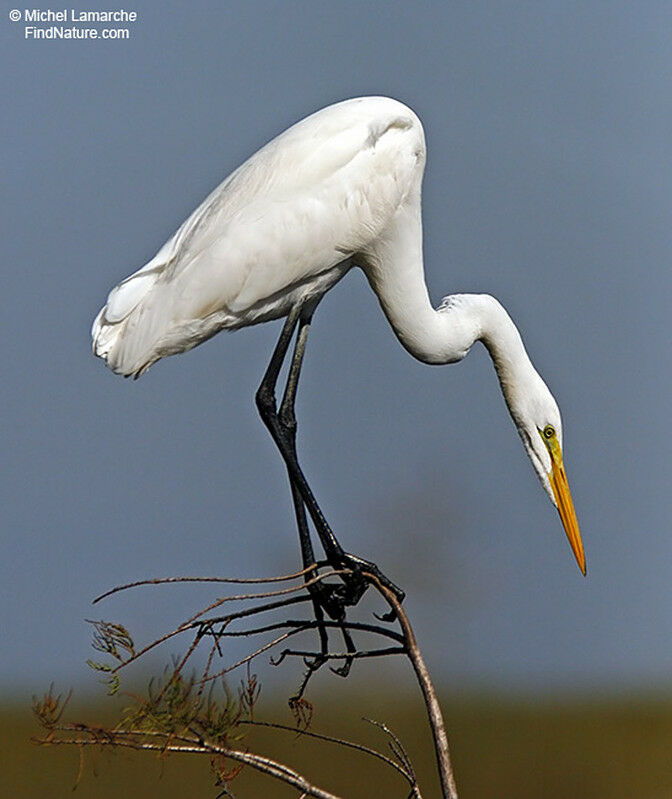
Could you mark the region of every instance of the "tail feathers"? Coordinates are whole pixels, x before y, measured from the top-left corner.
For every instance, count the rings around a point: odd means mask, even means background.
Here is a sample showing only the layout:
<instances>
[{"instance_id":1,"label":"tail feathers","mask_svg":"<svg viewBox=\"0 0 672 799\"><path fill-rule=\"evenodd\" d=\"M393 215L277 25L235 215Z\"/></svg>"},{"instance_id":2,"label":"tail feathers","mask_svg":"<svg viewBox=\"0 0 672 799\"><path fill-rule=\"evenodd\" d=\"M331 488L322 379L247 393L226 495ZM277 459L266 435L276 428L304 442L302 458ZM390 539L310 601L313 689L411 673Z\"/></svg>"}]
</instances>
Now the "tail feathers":
<instances>
[{"instance_id":1,"label":"tail feathers","mask_svg":"<svg viewBox=\"0 0 672 799\"><path fill-rule=\"evenodd\" d=\"M151 324L138 325L139 320L147 315L143 311L163 265L158 268L150 262L147 266L130 276L111 291L105 305L94 320L91 331L94 354L102 358L116 374L140 376L158 358L153 352L154 337Z\"/></svg>"}]
</instances>

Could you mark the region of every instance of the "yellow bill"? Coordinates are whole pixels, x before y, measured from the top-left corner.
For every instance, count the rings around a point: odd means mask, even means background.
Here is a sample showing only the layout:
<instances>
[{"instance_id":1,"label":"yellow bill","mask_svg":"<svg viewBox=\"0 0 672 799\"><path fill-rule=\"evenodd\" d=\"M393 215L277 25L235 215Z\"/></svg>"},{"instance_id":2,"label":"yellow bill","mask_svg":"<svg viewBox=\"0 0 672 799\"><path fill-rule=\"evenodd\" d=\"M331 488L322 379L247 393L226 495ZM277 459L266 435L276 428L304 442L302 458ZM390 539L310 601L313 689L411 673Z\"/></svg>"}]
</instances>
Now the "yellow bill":
<instances>
[{"instance_id":1,"label":"yellow bill","mask_svg":"<svg viewBox=\"0 0 672 799\"><path fill-rule=\"evenodd\" d=\"M586 567L585 554L572 498L563 463L561 449L554 435L551 441L546 441L549 452L551 456L552 467L549 478L562 522L577 562L582 573L586 576Z\"/></svg>"}]
</instances>

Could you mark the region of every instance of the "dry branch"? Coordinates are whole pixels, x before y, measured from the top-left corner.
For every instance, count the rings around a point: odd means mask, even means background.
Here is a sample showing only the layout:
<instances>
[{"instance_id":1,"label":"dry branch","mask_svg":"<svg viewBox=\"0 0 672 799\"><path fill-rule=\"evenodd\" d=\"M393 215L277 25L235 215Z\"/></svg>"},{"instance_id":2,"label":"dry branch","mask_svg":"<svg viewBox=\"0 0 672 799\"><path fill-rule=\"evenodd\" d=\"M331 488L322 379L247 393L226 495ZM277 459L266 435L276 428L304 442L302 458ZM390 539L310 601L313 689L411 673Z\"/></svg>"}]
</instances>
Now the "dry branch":
<instances>
[{"instance_id":1,"label":"dry branch","mask_svg":"<svg viewBox=\"0 0 672 799\"><path fill-rule=\"evenodd\" d=\"M396 614L404 634L406 651L415 671L425 702L433 737L440 780L444 799L458 799L456 785L451 761L447 734L438 698L408 618L401 605L393 593L378 582L375 577L371 577L379 591L386 599Z\"/></svg>"},{"instance_id":2,"label":"dry branch","mask_svg":"<svg viewBox=\"0 0 672 799\"><path fill-rule=\"evenodd\" d=\"M399 631L381 625L348 620L267 618L271 615L314 600L309 589L327 579L351 572L326 568L321 562L294 574L269 579L209 578L163 578L129 583L102 594L96 601L132 587L180 582L218 582L251 584L302 581L296 585L217 598L170 631L137 649L125 626L102 621L94 622L94 648L113 658L113 663L90 663L102 673L113 691L118 688L119 672L159 645L178 637L189 637L185 655L175 660L166 680L149 691L147 699L141 699L122 725L108 731L84 724L62 724L62 709L50 691L34 708L46 732L41 743L116 746L170 753L198 753L210 755L211 761L224 758L253 767L300 790L304 796L339 799L294 770L265 756L230 745L241 736L244 727L262 726L279 730L290 730L315 739L356 750L384 762L407 781L412 799L422 799L413 767L399 739L381 722L371 722L387 735L390 756L366 746L308 730L312 716L312 706L303 696L312 675L325 664L342 661L343 665L332 671L346 677L355 661L365 658L405 654L410 660L422 692L434 742L443 799L457 799L445 727L435 691L406 613L393 593L380 583L374 575L363 573L369 584L386 600L392 612L380 621L398 621ZM276 667L290 657L302 657L307 668L297 692L289 699L298 727L255 720L254 709L260 688L256 675L250 674L250 664L262 654L276 650L283 642L311 632L319 632L319 648L287 647L269 660ZM225 674L247 665L247 681L242 682L237 703L224 685L226 703L214 699L213 687ZM232 638L253 640L270 635L270 640L260 641L241 659L215 667L215 662L225 657L223 642ZM184 669L204 642L208 642L206 667L189 681L183 677ZM350 633L364 633L387 642L388 646L357 648ZM215 769L220 784L234 778L240 767L228 772L221 765ZM330 650L329 632L342 635L346 650ZM242 608L222 614L221 607L241 602ZM240 629L229 629L236 624L243 625Z\"/></svg>"}]
</instances>

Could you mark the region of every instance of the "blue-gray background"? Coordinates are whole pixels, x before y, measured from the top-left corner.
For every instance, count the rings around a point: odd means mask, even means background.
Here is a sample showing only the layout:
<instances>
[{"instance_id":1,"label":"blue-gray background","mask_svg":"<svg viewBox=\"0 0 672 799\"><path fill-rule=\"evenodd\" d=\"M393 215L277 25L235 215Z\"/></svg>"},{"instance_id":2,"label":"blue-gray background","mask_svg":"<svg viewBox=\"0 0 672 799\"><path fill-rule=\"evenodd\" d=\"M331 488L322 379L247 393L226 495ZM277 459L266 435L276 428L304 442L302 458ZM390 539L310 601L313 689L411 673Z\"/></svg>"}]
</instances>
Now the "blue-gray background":
<instances>
[{"instance_id":1,"label":"blue-gray background","mask_svg":"<svg viewBox=\"0 0 672 799\"><path fill-rule=\"evenodd\" d=\"M62 686L85 678L90 633L82 619L93 614L123 618L142 633L163 613L171 620L183 609L178 593L138 594L92 612L90 598L118 581L162 574L269 574L298 565L298 551L284 469L254 409L253 396L279 329L277 323L217 337L189 354L163 361L136 384L111 375L89 352L89 326L112 285L145 262L216 183L266 140L312 110L349 96L387 93L410 104L424 121L429 149L424 195L427 281L434 301L453 291L488 291L505 303L564 412L566 461L586 544L589 577L580 578L557 516L538 485L508 418L489 359L480 346L459 366L432 369L414 362L398 345L361 274L354 272L332 291L316 315L299 400L300 448L316 492L346 548L373 557L409 591L408 605L429 662L445 684L521 689L626 689L667 685L672 674L672 538L670 534L669 397L672 94L672 12L669 3L238 2L134 3L139 16L128 42L32 42L23 40L21 25L0 14L2 97L2 381L1 685L19 692L42 689L52 677Z\"/></svg>"}]
</instances>

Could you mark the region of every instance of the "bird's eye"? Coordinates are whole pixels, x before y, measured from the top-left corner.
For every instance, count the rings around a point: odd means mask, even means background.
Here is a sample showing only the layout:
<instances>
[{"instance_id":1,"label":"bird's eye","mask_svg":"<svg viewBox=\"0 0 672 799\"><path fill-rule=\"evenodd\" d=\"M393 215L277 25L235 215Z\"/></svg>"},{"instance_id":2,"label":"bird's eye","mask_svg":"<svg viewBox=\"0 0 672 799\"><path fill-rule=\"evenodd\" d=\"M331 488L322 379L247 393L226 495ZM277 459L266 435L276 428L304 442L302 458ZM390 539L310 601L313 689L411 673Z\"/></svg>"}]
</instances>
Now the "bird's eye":
<instances>
[{"instance_id":1,"label":"bird's eye","mask_svg":"<svg viewBox=\"0 0 672 799\"><path fill-rule=\"evenodd\" d=\"M556 433L555 428L551 425L549 424L544 428L543 433L544 439L545 437L548 441L549 440L554 437Z\"/></svg>"}]
</instances>

